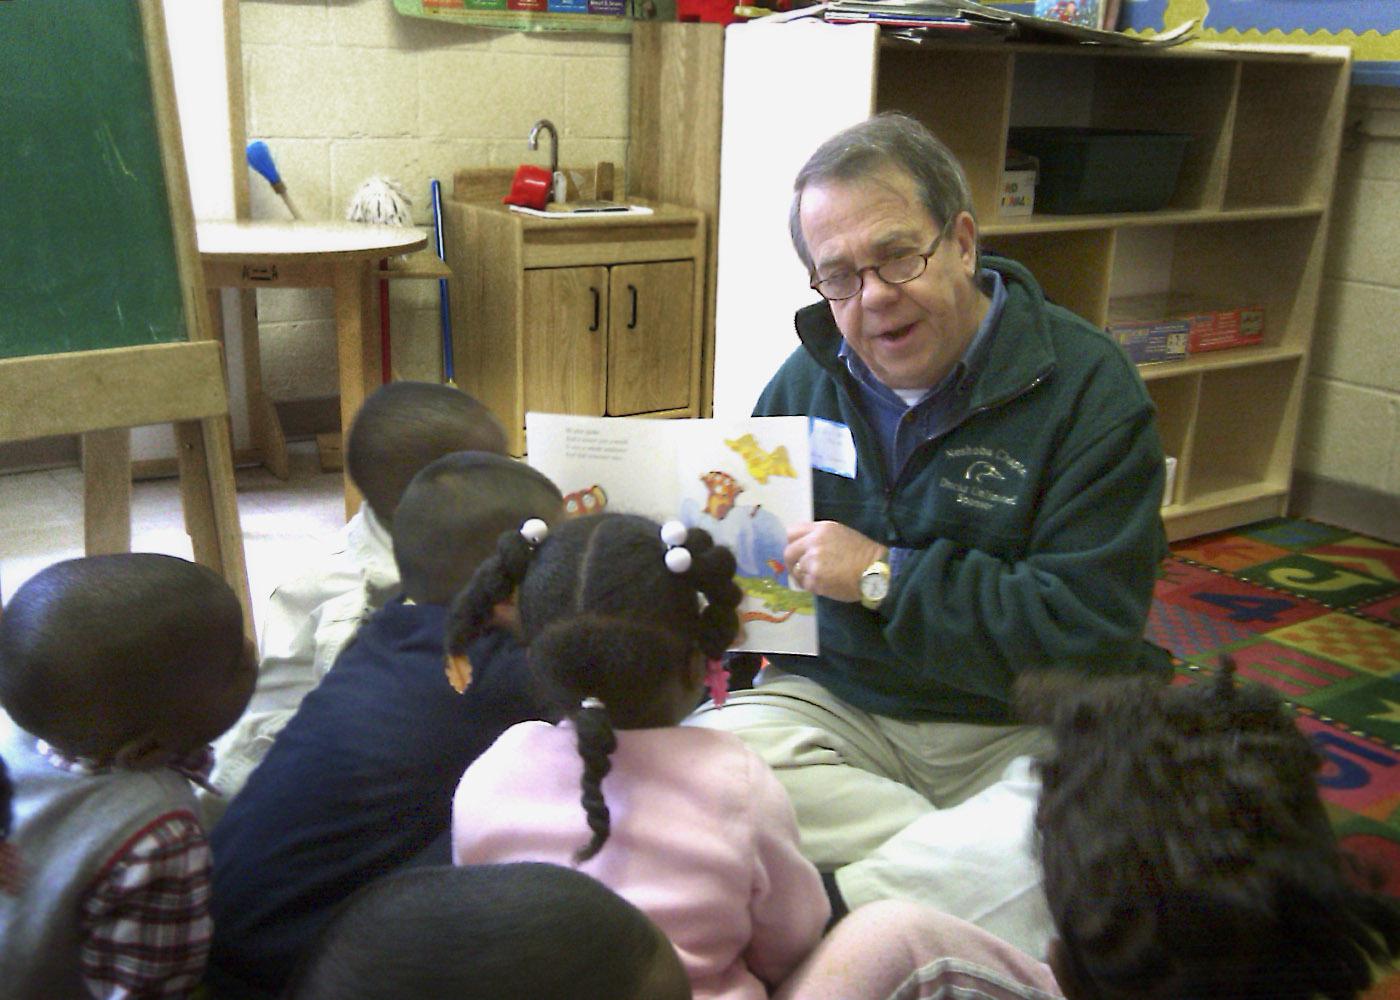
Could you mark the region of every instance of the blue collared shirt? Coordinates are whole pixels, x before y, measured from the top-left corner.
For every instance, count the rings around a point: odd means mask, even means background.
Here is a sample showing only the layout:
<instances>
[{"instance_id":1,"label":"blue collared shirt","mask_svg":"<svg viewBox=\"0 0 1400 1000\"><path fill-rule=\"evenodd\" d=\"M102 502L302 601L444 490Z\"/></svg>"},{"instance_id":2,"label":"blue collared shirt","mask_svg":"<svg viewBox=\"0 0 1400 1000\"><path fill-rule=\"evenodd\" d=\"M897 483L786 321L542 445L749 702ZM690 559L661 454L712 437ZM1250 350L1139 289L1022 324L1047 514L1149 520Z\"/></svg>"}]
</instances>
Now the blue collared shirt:
<instances>
[{"instance_id":1,"label":"blue collared shirt","mask_svg":"<svg viewBox=\"0 0 1400 1000\"><path fill-rule=\"evenodd\" d=\"M949 433L967 417L970 408L971 392L984 365L992 335L999 321L1007 296L1001 275L985 268L980 275L982 290L991 300L989 308L964 352L941 381L911 406L892 389L880 382L844 339L837 352L860 387L860 406L877 433L888 482L893 483L913 453L920 445ZM904 550L892 548L890 557L891 571L896 573Z\"/></svg>"}]
</instances>

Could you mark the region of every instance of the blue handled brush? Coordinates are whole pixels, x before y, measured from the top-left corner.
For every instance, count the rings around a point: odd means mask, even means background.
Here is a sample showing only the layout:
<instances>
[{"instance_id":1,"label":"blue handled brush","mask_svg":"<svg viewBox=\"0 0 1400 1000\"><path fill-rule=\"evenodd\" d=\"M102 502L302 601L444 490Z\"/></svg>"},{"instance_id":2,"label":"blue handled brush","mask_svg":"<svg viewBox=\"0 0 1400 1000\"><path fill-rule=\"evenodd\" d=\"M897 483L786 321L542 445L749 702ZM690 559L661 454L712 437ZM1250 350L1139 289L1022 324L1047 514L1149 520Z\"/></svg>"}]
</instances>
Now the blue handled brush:
<instances>
[{"instance_id":1,"label":"blue handled brush","mask_svg":"<svg viewBox=\"0 0 1400 1000\"><path fill-rule=\"evenodd\" d=\"M456 388L455 371L450 313L449 286L446 278L439 278L440 308L442 339L443 370L446 383ZM433 178L430 185L431 198L436 238L436 252L440 260L445 261L445 246L443 233L440 182Z\"/></svg>"},{"instance_id":2,"label":"blue handled brush","mask_svg":"<svg viewBox=\"0 0 1400 1000\"><path fill-rule=\"evenodd\" d=\"M302 216L292 201L286 187L280 176L270 151L265 142L259 140L249 143L245 150L248 164L268 181L275 193L279 195L293 218L300 220Z\"/></svg>"}]
</instances>

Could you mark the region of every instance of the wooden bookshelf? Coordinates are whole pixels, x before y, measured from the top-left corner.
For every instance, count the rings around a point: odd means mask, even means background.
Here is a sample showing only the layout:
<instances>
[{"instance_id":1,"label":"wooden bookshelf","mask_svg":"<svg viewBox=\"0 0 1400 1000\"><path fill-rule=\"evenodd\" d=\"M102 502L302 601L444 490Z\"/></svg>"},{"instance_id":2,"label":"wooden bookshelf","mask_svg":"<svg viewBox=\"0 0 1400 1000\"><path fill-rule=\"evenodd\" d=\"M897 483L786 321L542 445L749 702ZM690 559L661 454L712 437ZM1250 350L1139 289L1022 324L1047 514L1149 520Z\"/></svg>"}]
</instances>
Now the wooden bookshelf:
<instances>
[{"instance_id":1,"label":"wooden bookshelf","mask_svg":"<svg viewBox=\"0 0 1400 1000\"><path fill-rule=\"evenodd\" d=\"M1319 291L1350 70L1348 50L1322 47L1270 52L1222 46L1111 50L1095 47L897 42L882 37L877 27L758 23L730 27L725 38L716 304L714 406L717 416L747 412L767 378L795 345L791 315L812 298L788 240L786 217L795 171L822 139L876 111L901 110L921 120L953 148L969 174L983 247L1019 260L1034 272L1050 298L1103 326L1118 300L1144 294L1184 296L1229 307L1259 304L1265 309L1265 337L1261 345L1191 355L1184 361L1142 367L1167 452L1179 460L1175 492L1162 512L1171 538L1187 537L1285 513ZM997 216L997 205L1008 130L1019 125L1071 125L1189 132L1192 137L1174 196L1161 211L1107 215ZM818 84L776 95L769 92L777 79Z\"/></svg>"}]
</instances>

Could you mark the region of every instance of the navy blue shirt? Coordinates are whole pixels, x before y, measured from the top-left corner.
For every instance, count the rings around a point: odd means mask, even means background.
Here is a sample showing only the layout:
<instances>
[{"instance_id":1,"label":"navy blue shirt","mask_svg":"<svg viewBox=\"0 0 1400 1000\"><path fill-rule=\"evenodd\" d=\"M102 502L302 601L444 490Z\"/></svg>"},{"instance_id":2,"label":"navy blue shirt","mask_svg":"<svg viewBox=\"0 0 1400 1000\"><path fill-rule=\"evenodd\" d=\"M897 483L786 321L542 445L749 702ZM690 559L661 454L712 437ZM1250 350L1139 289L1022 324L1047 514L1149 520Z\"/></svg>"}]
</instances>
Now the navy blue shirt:
<instances>
[{"instance_id":1,"label":"navy blue shirt","mask_svg":"<svg viewBox=\"0 0 1400 1000\"><path fill-rule=\"evenodd\" d=\"M878 379L844 339L837 350L859 387L861 407L878 435L887 481L893 485L909 458L918 447L955 429L968 415L972 389L984 365L990 343L1007 297L1004 284L998 272L985 268L980 275L983 291L990 299L990 306L964 352L941 381L912 405ZM891 549L890 560L892 573L897 573L903 550Z\"/></svg>"},{"instance_id":2,"label":"navy blue shirt","mask_svg":"<svg viewBox=\"0 0 1400 1000\"><path fill-rule=\"evenodd\" d=\"M405 604L401 598L372 615L321 682L306 698L212 832L214 937L211 953L211 981L230 980L278 992L336 907L361 885L447 843L453 794L465 768L507 728L522 721L545 718L526 672L524 649L506 631L491 632L469 645L474 681L460 696L445 678L443 606Z\"/></svg>"}]
</instances>

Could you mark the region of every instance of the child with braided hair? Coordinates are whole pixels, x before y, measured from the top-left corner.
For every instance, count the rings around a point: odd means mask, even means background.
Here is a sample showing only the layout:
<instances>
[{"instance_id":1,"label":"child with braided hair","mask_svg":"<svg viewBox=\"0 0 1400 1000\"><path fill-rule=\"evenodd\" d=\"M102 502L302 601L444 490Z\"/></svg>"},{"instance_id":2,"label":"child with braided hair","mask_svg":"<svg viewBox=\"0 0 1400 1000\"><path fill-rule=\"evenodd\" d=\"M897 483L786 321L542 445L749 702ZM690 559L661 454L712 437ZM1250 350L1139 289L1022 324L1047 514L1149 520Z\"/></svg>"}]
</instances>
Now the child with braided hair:
<instances>
[{"instance_id":1,"label":"child with braided hair","mask_svg":"<svg viewBox=\"0 0 1400 1000\"><path fill-rule=\"evenodd\" d=\"M1038 764L1043 782L1035 823L1055 937L1050 941L1048 966L955 917L901 901L881 901L856 909L830 933L776 995L775 1000L903 1000L964 995L1012 1000L1282 1000L1354 1000L1400 952L1400 911L1393 900L1366 892L1340 850L1316 785L1320 758L1275 690L1256 684L1238 684L1229 657L1207 682L1167 686L1147 677L1092 681L1047 673L1025 675L1017 685L1017 703L1024 717L1048 726L1054 747Z\"/></svg>"},{"instance_id":2,"label":"child with braided hair","mask_svg":"<svg viewBox=\"0 0 1400 1000\"><path fill-rule=\"evenodd\" d=\"M1073 1000L1120 1000L1165 997L1221 997L1278 1000L1350 1000L1370 987L1374 973L1400 956L1400 912L1392 900L1364 891L1358 868L1341 852L1317 788L1320 757L1276 692L1262 685L1236 682L1234 662L1227 656L1210 682L1164 687L1144 679L1055 690L1024 687L1017 697L1030 720L1049 725L1055 750L1041 765L1043 787L1036 819L1046 891L1058 938L1051 942L1049 962L1065 995Z\"/></svg>"},{"instance_id":3,"label":"child with braided hair","mask_svg":"<svg viewBox=\"0 0 1400 1000\"><path fill-rule=\"evenodd\" d=\"M510 728L465 771L453 807L453 861L459 865L530 860L572 865L603 882L652 918L676 946L697 998L762 1000L818 942L830 908L816 869L800 855L793 807L768 767L732 733L678 725L698 702L708 678L719 702L723 702L719 657L739 633L734 556L702 530L614 512L573 519L547 532L536 522L502 536L497 550L453 603L446 630L449 655L457 655L513 602L530 669L561 720L556 724L529 721Z\"/></svg>"}]
</instances>

